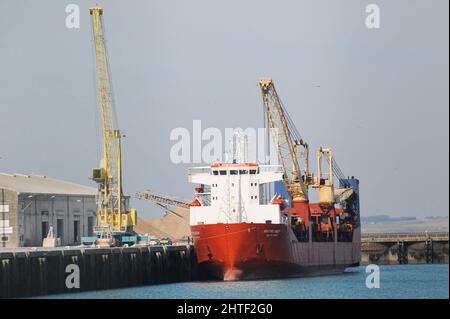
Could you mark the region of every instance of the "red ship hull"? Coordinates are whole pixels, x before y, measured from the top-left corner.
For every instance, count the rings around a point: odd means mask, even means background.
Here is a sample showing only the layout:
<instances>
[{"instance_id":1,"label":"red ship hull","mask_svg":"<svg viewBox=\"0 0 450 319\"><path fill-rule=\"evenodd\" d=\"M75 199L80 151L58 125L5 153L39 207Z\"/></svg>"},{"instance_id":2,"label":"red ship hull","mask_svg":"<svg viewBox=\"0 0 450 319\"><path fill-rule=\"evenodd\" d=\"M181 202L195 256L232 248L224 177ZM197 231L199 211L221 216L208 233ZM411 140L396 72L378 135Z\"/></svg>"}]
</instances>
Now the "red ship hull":
<instances>
[{"instance_id":1,"label":"red ship hull","mask_svg":"<svg viewBox=\"0 0 450 319\"><path fill-rule=\"evenodd\" d=\"M338 273L343 272L346 267L359 261L358 244L351 243L308 243L298 242L290 227L283 224L264 224L241 223L237 224L215 224L190 226L194 240L200 272L210 278L225 280L233 280L303 276ZM336 253L351 256L346 260L338 260L334 257ZM315 254L309 254L313 250L319 251Z\"/></svg>"}]
</instances>

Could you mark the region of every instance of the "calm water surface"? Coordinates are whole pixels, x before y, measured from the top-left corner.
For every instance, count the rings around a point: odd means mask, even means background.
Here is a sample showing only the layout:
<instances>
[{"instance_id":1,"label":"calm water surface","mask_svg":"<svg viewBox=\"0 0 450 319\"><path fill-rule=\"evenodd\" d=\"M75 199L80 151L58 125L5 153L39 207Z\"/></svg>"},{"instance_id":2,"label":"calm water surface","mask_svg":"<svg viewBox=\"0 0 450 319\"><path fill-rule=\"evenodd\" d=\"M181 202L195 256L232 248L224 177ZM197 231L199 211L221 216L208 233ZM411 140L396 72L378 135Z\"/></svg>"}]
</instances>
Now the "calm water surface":
<instances>
[{"instance_id":1,"label":"calm water surface","mask_svg":"<svg viewBox=\"0 0 450 319\"><path fill-rule=\"evenodd\" d=\"M365 284L367 274L364 267L350 268L344 274L329 276L275 280L267 280L232 282L196 282L158 285L121 289L87 292L48 296L43 298L121 298L130 299L155 298L159 299L182 298L282 298L401 298L449 298L449 264L436 264L434 265L390 265L380 266L380 288L368 289Z\"/></svg>"}]
</instances>

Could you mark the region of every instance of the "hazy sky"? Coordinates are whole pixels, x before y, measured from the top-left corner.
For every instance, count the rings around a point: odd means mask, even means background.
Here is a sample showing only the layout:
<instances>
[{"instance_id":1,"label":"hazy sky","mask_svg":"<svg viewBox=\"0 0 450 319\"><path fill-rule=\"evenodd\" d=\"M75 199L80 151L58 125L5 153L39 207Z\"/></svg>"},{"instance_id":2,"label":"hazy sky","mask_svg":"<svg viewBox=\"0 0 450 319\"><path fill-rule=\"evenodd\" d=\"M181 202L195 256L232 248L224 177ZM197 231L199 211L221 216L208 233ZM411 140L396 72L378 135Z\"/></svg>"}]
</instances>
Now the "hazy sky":
<instances>
[{"instance_id":1,"label":"hazy sky","mask_svg":"<svg viewBox=\"0 0 450 319\"><path fill-rule=\"evenodd\" d=\"M127 137L123 140L124 190L128 195L149 188L165 193L191 198L193 187L187 181L187 165L174 165L168 156L172 144L168 137L173 128L182 127L192 130L192 119L201 119L204 127L262 127L262 103L257 85L259 78L270 76L274 79L278 92L301 133L314 150L321 145L332 147L344 173L360 178L362 214L425 215L449 215L449 97L448 0L330 1L267 1L160 0L156 1L97 1L103 6L115 99L120 127ZM63 1L0 0L0 172L34 172L87 185L95 185L88 178L92 168L98 165L99 141L96 137L98 110L94 80L94 64L88 7L95 2L77 0ZM79 4L81 11L81 29L67 29L65 25L65 6L70 3ZM365 25L365 5L379 4L381 29L367 29ZM161 209L135 199L134 204L144 217L161 215Z\"/></svg>"}]
</instances>

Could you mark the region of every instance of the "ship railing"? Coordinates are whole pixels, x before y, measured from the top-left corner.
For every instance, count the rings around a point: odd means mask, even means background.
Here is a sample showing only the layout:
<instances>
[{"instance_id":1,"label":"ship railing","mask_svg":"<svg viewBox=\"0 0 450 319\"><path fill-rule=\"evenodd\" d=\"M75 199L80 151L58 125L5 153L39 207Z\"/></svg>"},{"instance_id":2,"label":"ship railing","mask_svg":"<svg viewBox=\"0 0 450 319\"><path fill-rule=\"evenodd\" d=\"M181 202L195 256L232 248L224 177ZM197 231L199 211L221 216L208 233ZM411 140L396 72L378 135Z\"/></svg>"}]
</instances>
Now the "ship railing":
<instances>
[{"instance_id":1,"label":"ship railing","mask_svg":"<svg viewBox=\"0 0 450 319\"><path fill-rule=\"evenodd\" d=\"M261 173L265 173L269 172L276 173L282 173L282 167L279 165L259 165L260 174Z\"/></svg>"},{"instance_id":2,"label":"ship railing","mask_svg":"<svg viewBox=\"0 0 450 319\"><path fill-rule=\"evenodd\" d=\"M188 168L188 174L189 176L193 175L202 174L210 174L211 172L211 168L210 166L206 166L204 167L198 167Z\"/></svg>"},{"instance_id":3,"label":"ship railing","mask_svg":"<svg viewBox=\"0 0 450 319\"><path fill-rule=\"evenodd\" d=\"M449 239L449 232L415 232L417 233L409 232L405 232L401 233L365 233L361 234L362 241L410 241L418 240L419 241L427 239L438 240L444 240L444 241Z\"/></svg>"},{"instance_id":4,"label":"ship railing","mask_svg":"<svg viewBox=\"0 0 450 319\"><path fill-rule=\"evenodd\" d=\"M283 172L282 167L283 166L277 165L259 165L259 173L264 172L281 173ZM206 166L202 167L194 167L188 168L188 175L203 174L211 174L211 167L209 166Z\"/></svg>"},{"instance_id":5,"label":"ship railing","mask_svg":"<svg viewBox=\"0 0 450 319\"><path fill-rule=\"evenodd\" d=\"M201 202L202 206L211 206L210 194L197 194L200 195L196 198Z\"/></svg>"}]
</instances>

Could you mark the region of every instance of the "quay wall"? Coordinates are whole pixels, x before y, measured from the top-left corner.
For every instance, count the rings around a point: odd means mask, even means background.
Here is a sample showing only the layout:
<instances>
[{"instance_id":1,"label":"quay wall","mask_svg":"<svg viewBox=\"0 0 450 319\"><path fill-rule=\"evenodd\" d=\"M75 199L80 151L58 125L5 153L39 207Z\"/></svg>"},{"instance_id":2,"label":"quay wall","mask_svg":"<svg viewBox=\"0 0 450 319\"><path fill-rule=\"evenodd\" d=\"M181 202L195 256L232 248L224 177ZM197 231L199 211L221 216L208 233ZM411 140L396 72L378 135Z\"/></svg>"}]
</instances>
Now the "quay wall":
<instances>
[{"instance_id":1,"label":"quay wall","mask_svg":"<svg viewBox=\"0 0 450 319\"><path fill-rule=\"evenodd\" d=\"M197 280L197 263L194 246L151 246L149 247L85 248L22 250L0 251L0 298L13 298L86 291L129 287L145 285L190 281ZM77 287L75 278L79 278Z\"/></svg>"}]
</instances>

